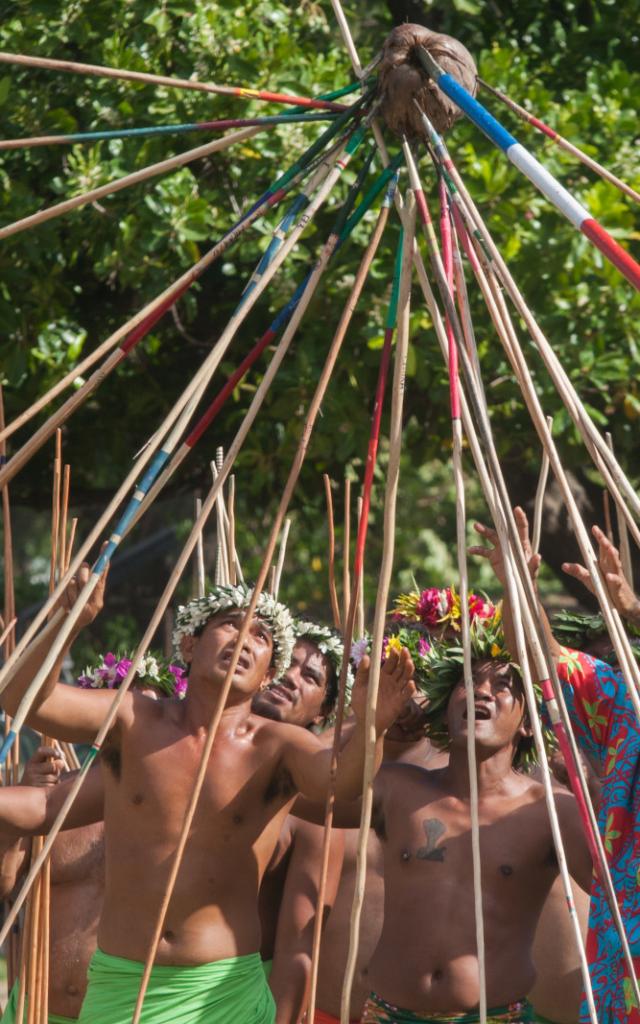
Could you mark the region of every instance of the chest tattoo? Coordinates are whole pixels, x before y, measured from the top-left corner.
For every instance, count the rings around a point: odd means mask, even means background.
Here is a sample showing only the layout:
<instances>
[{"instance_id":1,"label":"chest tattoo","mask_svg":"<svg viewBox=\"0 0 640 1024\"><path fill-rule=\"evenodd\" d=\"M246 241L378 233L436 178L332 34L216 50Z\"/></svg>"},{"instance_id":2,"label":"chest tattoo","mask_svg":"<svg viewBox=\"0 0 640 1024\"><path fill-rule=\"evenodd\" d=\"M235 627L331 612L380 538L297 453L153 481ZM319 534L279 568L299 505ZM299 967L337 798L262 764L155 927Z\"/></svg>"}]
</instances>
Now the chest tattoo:
<instances>
[{"instance_id":1,"label":"chest tattoo","mask_svg":"<svg viewBox=\"0 0 640 1024\"><path fill-rule=\"evenodd\" d=\"M446 845L438 846L438 843L446 833L446 828L442 821L436 818L427 819L422 822L423 827L427 841L425 846L419 847L416 855L418 859L443 862L445 858Z\"/></svg>"}]
</instances>

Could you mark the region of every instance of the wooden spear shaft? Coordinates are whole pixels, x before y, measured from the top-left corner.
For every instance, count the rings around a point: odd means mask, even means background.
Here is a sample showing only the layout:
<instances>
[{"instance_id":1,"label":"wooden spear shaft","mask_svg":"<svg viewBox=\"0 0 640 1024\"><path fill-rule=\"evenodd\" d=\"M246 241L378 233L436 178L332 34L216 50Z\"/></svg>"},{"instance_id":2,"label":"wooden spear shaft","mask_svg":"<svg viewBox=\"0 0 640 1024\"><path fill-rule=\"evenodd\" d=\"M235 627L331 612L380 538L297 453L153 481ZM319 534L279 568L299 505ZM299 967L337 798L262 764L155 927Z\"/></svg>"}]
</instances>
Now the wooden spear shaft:
<instances>
[{"instance_id":1,"label":"wooden spear shaft","mask_svg":"<svg viewBox=\"0 0 640 1024\"><path fill-rule=\"evenodd\" d=\"M251 100L260 100L313 108L343 111L344 105L327 100L304 97L242 87L222 85L194 80L98 65L5 52L0 52L0 62L91 76L137 82L176 89L193 90L212 94L234 96Z\"/></svg>"},{"instance_id":2,"label":"wooden spear shaft","mask_svg":"<svg viewBox=\"0 0 640 1024\"><path fill-rule=\"evenodd\" d=\"M355 888L350 921L350 940L341 999L341 1024L349 1024L352 986L358 954L360 921L366 881L367 851L372 812L376 738L375 721L386 613L395 548L396 509L402 444L402 417L409 335L411 276L415 230L415 206L413 194L409 191L404 228L401 281L398 308L398 326L394 370L389 441L389 457L384 507L383 550L374 618L373 636L368 685L365 729L367 737Z\"/></svg>"},{"instance_id":3,"label":"wooden spear shaft","mask_svg":"<svg viewBox=\"0 0 640 1024\"><path fill-rule=\"evenodd\" d=\"M346 683L350 663L349 658L355 618L359 574L354 572L354 582L348 616L343 633L343 656L338 685L338 694L330 770L330 780L325 809L322 857L314 924L307 1014L310 1020L314 1018L323 915L329 863L335 787L346 691ZM387 223L392 192L388 192L379 215L371 240L363 257L354 282L352 293L343 312L336 334L337 338L344 337L365 284L371 266ZM325 474L325 486L328 491L328 505L330 500L329 479ZM361 543L363 548L365 532Z\"/></svg>"},{"instance_id":4,"label":"wooden spear shaft","mask_svg":"<svg viewBox=\"0 0 640 1024\"><path fill-rule=\"evenodd\" d=\"M460 385L458 377L458 363L455 334L451 323L447 317L446 326L449 359L448 364L452 426L452 463L456 500L456 531L461 617L461 629L463 653L463 673L465 686L467 717L469 722L475 722L475 693L473 679L468 597L469 591L466 546L466 509L462 454L463 441L461 420ZM472 866L474 885L474 908L479 984L479 1010L480 1024L487 1024L486 967L482 887L478 781L474 730L469 729L467 736L467 754L469 775ZM439 180L441 241L446 283L453 303L453 244L448 201L443 179Z\"/></svg>"},{"instance_id":5,"label":"wooden spear shaft","mask_svg":"<svg viewBox=\"0 0 640 1024\"><path fill-rule=\"evenodd\" d=\"M82 206L98 202L106 196L138 184L158 175L169 173L186 164L224 150L237 143L243 142L264 131L269 130L269 126L258 126L244 129L141 169L91 190L34 213L10 224L0 228L0 240L4 239L58 217Z\"/></svg>"},{"instance_id":6,"label":"wooden spear shaft","mask_svg":"<svg viewBox=\"0 0 640 1024\"><path fill-rule=\"evenodd\" d=\"M492 456L492 471L495 475L492 480L488 477L476 430L471 419L464 394L461 391L461 409L465 430L493 520L498 523L499 514L496 504L500 497L493 480L501 481L503 510L509 521L509 526L522 562L521 571L525 573L530 587L531 583L522 551L517 546L517 535L499 462L492 440L488 418L483 421L481 415L478 420L487 450ZM437 337L446 362L448 361L448 341L443 323L421 259L418 254L416 261L419 280L434 323ZM587 962L569 880L562 874L565 893L578 946L581 953L581 963L585 988L590 993L590 981ZM463 359L470 384L473 388L474 373L473 365ZM532 622L528 621L527 628L534 634ZM581 778L586 792L586 781L582 772ZM479 407L476 399L475 403L477 412ZM478 391L482 390L480 381Z\"/></svg>"},{"instance_id":7,"label":"wooden spear shaft","mask_svg":"<svg viewBox=\"0 0 640 1024\"><path fill-rule=\"evenodd\" d=\"M151 945L144 969L132 1024L139 1024L144 999L166 915L206 774L209 759L216 733L226 702L238 660L261 592L264 586L273 558L278 536L305 457L312 431L334 368L346 331L346 322L343 329L336 331L308 412L298 446L273 525L261 567L246 615L240 628L236 645L214 714L209 727L194 788L184 820L165 893L155 927ZM332 235L325 245L320 259L312 274L304 296L296 310L285 336L295 321L297 327L326 265L338 241L338 235ZM220 473L217 483L221 481L229 470L230 451L225 461L226 470Z\"/></svg>"},{"instance_id":8,"label":"wooden spear shaft","mask_svg":"<svg viewBox=\"0 0 640 1024\"><path fill-rule=\"evenodd\" d=\"M51 597L36 616L0 672L0 694L4 688L9 673L46 617L54 601L60 596L124 496L136 479L141 469L150 462L164 434L178 418L178 423L165 445L165 449L175 443L191 414L190 401L193 406L202 393L210 376L221 359L238 327L278 269L317 210L321 206L361 141L364 129L360 129L348 140L344 140L334 155L334 165L329 171L318 192L250 295L231 320L216 345L150 442L145 448L109 506L87 538ZM76 603L79 607L73 609L59 640L60 646L64 643L84 605L97 584L97 578L92 577L80 594ZM45 678L43 666L39 674L41 682L32 681L33 693ZM288 324L298 323L300 304ZM52 659L47 666L47 672L53 663Z\"/></svg>"},{"instance_id":9,"label":"wooden spear shaft","mask_svg":"<svg viewBox=\"0 0 640 1024\"><path fill-rule=\"evenodd\" d=\"M539 550L545 494L549 470L549 457L547 451L543 449L541 465L534 503L534 511L532 535L532 550L535 555ZM552 429L553 417L547 416L547 424L550 432Z\"/></svg>"},{"instance_id":10,"label":"wooden spear shaft","mask_svg":"<svg viewBox=\"0 0 640 1024\"><path fill-rule=\"evenodd\" d=\"M42 851L31 868L16 899L15 903L0 932L0 946L5 939L49 852L54 841L64 822L88 771L113 724L139 664L161 621L179 579L194 549L198 536L215 504L220 487L230 471L295 334L328 261L338 242L338 235L334 234L328 240L314 269L309 277L302 297L279 343L269 366L255 394L250 407L229 450L221 472L212 487L203 505L202 515L195 523L157 606L151 621L133 657L129 671L121 684L93 745L71 787L47 837ZM69 612L69 619L77 612L76 606L82 608L88 599L84 592L96 586L97 580L92 577L84 587L74 608ZM59 627L59 619L63 613L59 612L52 618L48 628ZM342 159L343 167L349 161Z\"/></svg>"},{"instance_id":11,"label":"wooden spear shaft","mask_svg":"<svg viewBox=\"0 0 640 1024\"><path fill-rule=\"evenodd\" d=\"M341 618L335 576L335 528L331 487L331 482L328 474L323 474L327 512L328 538L329 547L328 554L328 585L334 625L336 629L341 629Z\"/></svg>"},{"instance_id":12,"label":"wooden spear shaft","mask_svg":"<svg viewBox=\"0 0 640 1024\"><path fill-rule=\"evenodd\" d=\"M477 378L473 395L479 422L482 426L485 446L491 457L493 477L506 519L520 575L516 582L525 617L525 626L549 711L567 766L596 869L607 894L607 898L619 933L626 962L632 972L632 958L613 885L582 765L558 677L545 632L539 617L537 600L510 507L508 494L491 434L491 428L481 379ZM503 322L496 315L496 304L492 293L487 290L483 272L477 260L473 266L496 327L505 347L514 359L517 342L505 305L502 312ZM565 892L580 953L585 988L590 992L590 978L571 890L566 888ZM472 427L467 433L479 472L483 462L475 434ZM432 312L437 330L439 314L436 307ZM506 338L504 326L509 323L512 337ZM474 380L471 368L466 364L469 381ZM485 491L490 508L492 495ZM484 406L479 405L477 395L483 398ZM494 521L498 522L498 513L493 513ZM427 281L425 296L429 290Z\"/></svg>"}]
</instances>

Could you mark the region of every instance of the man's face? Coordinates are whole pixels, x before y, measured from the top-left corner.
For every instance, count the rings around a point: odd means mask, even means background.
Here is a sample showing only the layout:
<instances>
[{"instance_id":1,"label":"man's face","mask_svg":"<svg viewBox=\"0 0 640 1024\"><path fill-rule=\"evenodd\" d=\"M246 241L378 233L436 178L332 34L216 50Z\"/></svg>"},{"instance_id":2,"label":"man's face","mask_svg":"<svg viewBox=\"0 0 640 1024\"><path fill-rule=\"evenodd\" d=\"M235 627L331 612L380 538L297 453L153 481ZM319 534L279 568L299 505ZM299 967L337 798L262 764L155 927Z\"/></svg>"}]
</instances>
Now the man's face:
<instances>
[{"instance_id":1,"label":"man's face","mask_svg":"<svg viewBox=\"0 0 640 1024\"><path fill-rule=\"evenodd\" d=\"M474 689L476 750L489 755L507 747L516 748L520 739L530 734L523 722L525 706L521 683L514 670L508 664L492 660L474 661L472 668ZM468 726L464 680L460 680L453 691L447 709L447 722L452 748L466 746Z\"/></svg>"},{"instance_id":2,"label":"man's face","mask_svg":"<svg viewBox=\"0 0 640 1024\"><path fill-rule=\"evenodd\" d=\"M328 659L311 641L299 640L295 644L290 665L280 680L255 696L252 707L255 713L281 722L306 727L323 718L323 706L326 696L331 670L331 665Z\"/></svg>"},{"instance_id":3,"label":"man's face","mask_svg":"<svg viewBox=\"0 0 640 1024\"><path fill-rule=\"evenodd\" d=\"M184 637L181 644L184 661L190 664L189 685L202 680L218 686L222 685L226 677L236 644L240 628L246 615L245 609L232 609L217 614L210 619L198 637ZM243 694L251 695L272 678L271 660L273 651L273 639L269 628L259 617L254 616L243 644L232 682L232 689Z\"/></svg>"}]
</instances>

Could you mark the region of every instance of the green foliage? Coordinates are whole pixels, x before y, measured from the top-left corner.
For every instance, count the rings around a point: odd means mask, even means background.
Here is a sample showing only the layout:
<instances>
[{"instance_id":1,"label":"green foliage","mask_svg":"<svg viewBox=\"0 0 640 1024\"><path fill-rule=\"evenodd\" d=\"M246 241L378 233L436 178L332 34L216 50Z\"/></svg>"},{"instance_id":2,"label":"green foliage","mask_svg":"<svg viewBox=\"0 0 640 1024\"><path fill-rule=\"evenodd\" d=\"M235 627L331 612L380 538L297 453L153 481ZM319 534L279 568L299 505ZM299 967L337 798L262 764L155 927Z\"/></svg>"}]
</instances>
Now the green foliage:
<instances>
[{"instance_id":1,"label":"green foliage","mask_svg":"<svg viewBox=\"0 0 640 1024\"><path fill-rule=\"evenodd\" d=\"M4 241L0 253L1 366L9 421L202 255L236 218L323 130L322 124L271 127L244 144L124 191ZM353 76L327 3L238 3L160 0L22 0L0 24L0 49L312 96L345 85ZM640 476L636 442L640 407L640 355L636 338L640 302L627 283L470 124L460 121L449 135L450 150L524 294L598 425L610 431L632 479ZM637 6L629 1L570 4L460 0L444 6L434 1L423 4L438 29L459 36L475 54L481 74L637 188L637 111L640 107L640 75L633 69ZM72 463L75 503L104 503L128 471L132 456L156 428L221 332L279 217L275 210L214 265L71 420L65 431L65 457ZM398 229L392 218L332 380L297 492L285 595L309 611L326 607L326 523L321 473L361 481ZM239 546L250 573L255 571L320 369L371 229L373 211L335 258L238 461ZM413 572L424 585L450 583L454 535L447 378L429 317L415 289L406 394L406 428L397 552L398 586ZM0 80L0 116L4 138L272 113L272 106L230 97L6 65ZM29 149L1 155L0 186L3 224L209 140L208 134ZM506 467L536 471L540 448L480 296L470 282L472 308L493 426ZM632 203L484 94L484 102L596 216L627 249L638 252L638 220ZM360 156L239 333L215 377L214 394L294 290L316 256L359 165ZM229 445L259 382L264 363L237 387L224 412L176 476L171 488L208 487L209 463L217 444ZM545 411L554 415L554 430L567 464L582 473L585 453L529 341L525 344ZM345 5L364 62L373 57L393 23L387 6L377 1ZM41 504L52 456L49 449L33 459L11 485L14 497L26 504ZM387 444L382 440L367 562L367 596L374 594L381 537L381 509ZM427 157L420 163L429 200L435 214L437 190ZM484 515L477 484L470 482L470 515ZM29 427L11 442L27 439Z\"/></svg>"}]
</instances>

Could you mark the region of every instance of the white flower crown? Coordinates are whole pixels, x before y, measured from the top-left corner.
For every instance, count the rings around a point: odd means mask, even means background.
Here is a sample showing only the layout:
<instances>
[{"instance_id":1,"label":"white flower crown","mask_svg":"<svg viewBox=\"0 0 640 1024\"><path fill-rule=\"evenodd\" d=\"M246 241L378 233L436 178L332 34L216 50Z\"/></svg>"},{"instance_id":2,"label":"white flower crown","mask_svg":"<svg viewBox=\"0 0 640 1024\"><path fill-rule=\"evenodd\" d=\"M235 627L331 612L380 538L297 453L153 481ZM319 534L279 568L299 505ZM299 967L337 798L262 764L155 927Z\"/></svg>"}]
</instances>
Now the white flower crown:
<instances>
[{"instance_id":1,"label":"white flower crown","mask_svg":"<svg viewBox=\"0 0 640 1024\"><path fill-rule=\"evenodd\" d=\"M214 616L231 608L248 608L254 590L243 584L232 586L216 586L204 597L192 599L187 605L178 608L172 639L176 656L181 659L180 642L184 636L192 636ZM280 676L290 664L294 643L293 619L287 607L273 598L269 593L262 591L257 602L256 613L270 628L273 641L273 663L276 677Z\"/></svg>"},{"instance_id":2,"label":"white flower crown","mask_svg":"<svg viewBox=\"0 0 640 1024\"><path fill-rule=\"evenodd\" d=\"M344 651L344 644L340 635L334 630L329 627L315 622L299 619L295 619L293 624L295 639L307 639L316 646L321 653L329 659L338 679L341 671ZM345 708L350 704L354 678L350 664L347 671L345 694Z\"/></svg>"}]
</instances>

